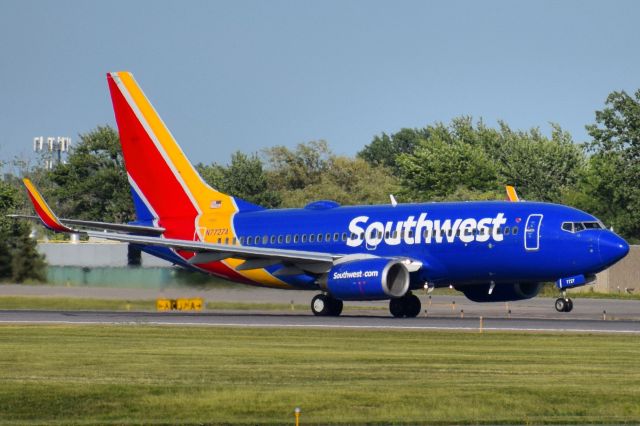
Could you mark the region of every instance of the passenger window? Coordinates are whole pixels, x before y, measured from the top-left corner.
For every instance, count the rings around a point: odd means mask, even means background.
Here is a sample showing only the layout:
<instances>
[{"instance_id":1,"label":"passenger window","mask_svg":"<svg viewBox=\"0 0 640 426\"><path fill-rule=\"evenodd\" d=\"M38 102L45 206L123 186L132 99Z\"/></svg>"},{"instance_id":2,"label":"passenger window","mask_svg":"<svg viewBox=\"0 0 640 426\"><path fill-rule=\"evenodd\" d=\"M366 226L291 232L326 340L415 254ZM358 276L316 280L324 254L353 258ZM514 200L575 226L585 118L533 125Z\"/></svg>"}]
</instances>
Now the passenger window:
<instances>
[{"instance_id":1,"label":"passenger window","mask_svg":"<svg viewBox=\"0 0 640 426\"><path fill-rule=\"evenodd\" d=\"M517 226L513 226L512 229L512 235L517 235L518 233L518 228Z\"/></svg>"},{"instance_id":2,"label":"passenger window","mask_svg":"<svg viewBox=\"0 0 640 426\"><path fill-rule=\"evenodd\" d=\"M266 236L263 236L262 244L263 242L263 244L267 244L268 242L268 236L264 235Z\"/></svg>"},{"instance_id":3,"label":"passenger window","mask_svg":"<svg viewBox=\"0 0 640 426\"><path fill-rule=\"evenodd\" d=\"M288 245L291 241L291 235L286 235L285 241Z\"/></svg>"},{"instance_id":4,"label":"passenger window","mask_svg":"<svg viewBox=\"0 0 640 426\"><path fill-rule=\"evenodd\" d=\"M260 236L255 236L255 243L257 246L260 242Z\"/></svg>"},{"instance_id":5,"label":"passenger window","mask_svg":"<svg viewBox=\"0 0 640 426\"><path fill-rule=\"evenodd\" d=\"M247 245L252 245L253 241L253 239L250 235L248 238L247 236Z\"/></svg>"},{"instance_id":6,"label":"passenger window","mask_svg":"<svg viewBox=\"0 0 640 426\"><path fill-rule=\"evenodd\" d=\"M510 227L506 226L504 228L504 235L509 235L510 233ZM502 230L502 229L500 226L499 230L499 234Z\"/></svg>"},{"instance_id":7,"label":"passenger window","mask_svg":"<svg viewBox=\"0 0 640 426\"><path fill-rule=\"evenodd\" d=\"M239 237L239 243L240 245L244 245L244 237Z\"/></svg>"},{"instance_id":8,"label":"passenger window","mask_svg":"<svg viewBox=\"0 0 640 426\"><path fill-rule=\"evenodd\" d=\"M302 243L306 243L307 241L307 234L302 234L301 239Z\"/></svg>"},{"instance_id":9,"label":"passenger window","mask_svg":"<svg viewBox=\"0 0 640 426\"><path fill-rule=\"evenodd\" d=\"M278 244L282 244L283 240L283 236L281 235L280 234L277 238Z\"/></svg>"},{"instance_id":10,"label":"passenger window","mask_svg":"<svg viewBox=\"0 0 640 426\"><path fill-rule=\"evenodd\" d=\"M270 243L273 244L275 243L276 239L275 235L272 235L270 239Z\"/></svg>"},{"instance_id":11,"label":"passenger window","mask_svg":"<svg viewBox=\"0 0 640 426\"><path fill-rule=\"evenodd\" d=\"M295 234L293 240L294 243L298 243L299 239L299 235L297 234Z\"/></svg>"},{"instance_id":12,"label":"passenger window","mask_svg":"<svg viewBox=\"0 0 640 426\"><path fill-rule=\"evenodd\" d=\"M326 233L325 237L325 241L328 242L332 241L331 240L331 233Z\"/></svg>"},{"instance_id":13,"label":"passenger window","mask_svg":"<svg viewBox=\"0 0 640 426\"><path fill-rule=\"evenodd\" d=\"M221 236L220 238L217 239L217 243L220 244L221 244L222 240Z\"/></svg>"},{"instance_id":14,"label":"passenger window","mask_svg":"<svg viewBox=\"0 0 640 426\"><path fill-rule=\"evenodd\" d=\"M334 241L339 241L339 235L340 237L339 233L334 233L333 238Z\"/></svg>"},{"instance_id":15,"label":"passenger window","mask_svg":"<svg viewBox=\"0 0 640 426\"><path fill-rule=\"evenodd\" d=\"M317 242L322 242L323 240L323 234L318 234L317 237Z\"/></svg>"},{"instance_id":16,"label":"passenger window","mask_svg":"<svg viewBox=\"0 0 640 426\"><path fill-rule=\"evenodd\" d=\"M413 238L414 236L414 232L413 230L409 230L408 234L408 238Z\"/></svg>"},{"instance_id":17,"label":"passenger window","mask_svg":"<svg viewBox=\"0 0 640 426\"><path fill-rule=\"evenodd\" d=\"M310 234L309 238L309 242L311 243L315 242L315 234Z\"/></svg>"},{"instance_id":18,"label":"passenger window","mask_svg":"<svg viewBox=\"0 0 640 426\"><path fill-rule=\"evenodd\" d=\"M342 241L346 241L347 239L347 233L342 233Z\"/></svg>"},{"instance_id":19,"label":"passenger window","mask_svg":"<svg viewBox=\"0 0 640 426\"><path fill-rule=\"evenodd\" d=\"M230 238L226 237L224 243L225 244L229 244L229 239Z\"/></svg>"}]
</instances>

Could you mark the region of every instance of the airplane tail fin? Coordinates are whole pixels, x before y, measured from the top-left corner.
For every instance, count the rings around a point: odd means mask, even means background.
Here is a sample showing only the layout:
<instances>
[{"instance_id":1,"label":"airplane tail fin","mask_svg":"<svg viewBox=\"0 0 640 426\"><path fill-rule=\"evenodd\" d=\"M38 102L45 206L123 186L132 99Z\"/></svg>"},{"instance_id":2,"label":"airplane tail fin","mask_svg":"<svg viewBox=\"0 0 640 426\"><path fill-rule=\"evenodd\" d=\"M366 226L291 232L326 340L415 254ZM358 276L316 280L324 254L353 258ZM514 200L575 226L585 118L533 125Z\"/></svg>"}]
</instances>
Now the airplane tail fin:
<instances>
[{"instance_id":1,"label":"airplane tail fin","mask_svg":"<svg viewBox=\"0 0 640 426\"><path fill-rule=\"evenodd\" d=\"M262 208L213 189L202 179L188 159L150 102L129 72L114 72L106 74L120 136L125 165L131 186L138 223L166 227L166 236L204 240L203 230L211 227L222 228L231 226L231 219L236 212L247 210L256 210Z\"/></svg>"}]
</instances>

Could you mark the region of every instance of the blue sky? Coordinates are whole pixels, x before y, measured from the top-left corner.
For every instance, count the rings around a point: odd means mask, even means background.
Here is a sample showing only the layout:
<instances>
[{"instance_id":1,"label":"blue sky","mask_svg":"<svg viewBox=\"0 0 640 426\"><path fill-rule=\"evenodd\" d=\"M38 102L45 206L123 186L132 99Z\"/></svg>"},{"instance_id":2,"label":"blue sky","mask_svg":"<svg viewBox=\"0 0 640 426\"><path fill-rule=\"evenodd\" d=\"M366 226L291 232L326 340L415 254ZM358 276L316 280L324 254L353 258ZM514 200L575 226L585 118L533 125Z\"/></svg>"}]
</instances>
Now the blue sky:
<instances>
[{"instance_id":1,"label":"blue sky","mask_svg":"<svg viewBox=\"0 0 640 426\"><path fill-rule=\"evenodd\" d=\"M640 2L632 1L229 1L2 1L0 17L0 160L30 155L33 136L76 136L103 124L115 125L104 73L117 70L131 71L192 161L228 163L232 151L254 152L276 145L294 146L298 143L324 138L338 154L354 155L377 134L394 132L404 127L417 127L467 114L494 126L500 118L518 130L539 127L548 135L551 121L558 123L579 141L588 139L583 125L593 122L595 110L602 108L608 92L622 89L632 92L639 88Z\"/></svg>"}]
</instances>

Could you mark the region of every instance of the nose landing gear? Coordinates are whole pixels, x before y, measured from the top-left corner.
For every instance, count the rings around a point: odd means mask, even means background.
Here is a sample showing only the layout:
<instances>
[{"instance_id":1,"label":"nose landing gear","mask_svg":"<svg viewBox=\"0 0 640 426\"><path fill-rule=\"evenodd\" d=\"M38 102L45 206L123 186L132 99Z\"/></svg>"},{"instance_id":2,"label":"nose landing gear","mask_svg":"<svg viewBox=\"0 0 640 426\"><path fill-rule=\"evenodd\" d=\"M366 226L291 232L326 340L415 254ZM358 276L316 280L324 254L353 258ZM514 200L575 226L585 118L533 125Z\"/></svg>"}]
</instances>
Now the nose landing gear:
<instances>
[{"instance_id":1,"label":"nose landing gear","mask_svg":"<svg viewBox=\"0 0 640 426\"><path fill-rule=\"evenodd\" d=\"M566 293L564 290L562 293L562 297L558 298L555 303L555 309L559 312L571 312L573 308L573 303L571 299L567 297Z\"/></svg>"}]
</instances>

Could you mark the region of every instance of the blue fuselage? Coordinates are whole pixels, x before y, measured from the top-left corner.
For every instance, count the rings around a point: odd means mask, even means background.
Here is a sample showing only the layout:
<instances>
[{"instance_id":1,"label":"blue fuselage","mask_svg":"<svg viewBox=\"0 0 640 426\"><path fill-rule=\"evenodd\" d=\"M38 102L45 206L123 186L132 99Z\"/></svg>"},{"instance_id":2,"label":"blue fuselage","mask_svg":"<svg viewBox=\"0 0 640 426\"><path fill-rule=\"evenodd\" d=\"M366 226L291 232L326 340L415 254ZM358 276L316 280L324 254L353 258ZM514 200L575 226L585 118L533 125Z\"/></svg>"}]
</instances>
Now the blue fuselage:
<instances>
[{"instance_id":1,"label":"blue fuselage","mask_svg":"<svg viewBox=\"0 0 640 426\"><path fill-rule=\"evenodd\" d=\"M376 256L408 258L422 263L422 268L411 275L411 287L416 288L428 282L439 286L464 283L549 281L580 274L593 274L606 268L628 253L628 244L613 232L605 229L595 217L576 209L556 204L528 202L451 202L415 204L339 207L330 204L316 203L301 209L279 209L240 213L234 217L235 232L242 244L286 249L349 254L363 253ZM308 288L314 280L306 276L282 277L291 285ZM575 231L562 229L565 223L591 223L589 228Z\"/></svg>"}]
</instances>

